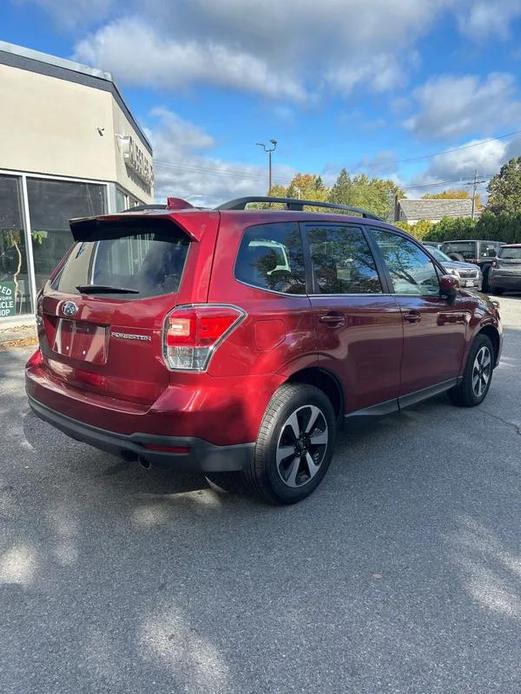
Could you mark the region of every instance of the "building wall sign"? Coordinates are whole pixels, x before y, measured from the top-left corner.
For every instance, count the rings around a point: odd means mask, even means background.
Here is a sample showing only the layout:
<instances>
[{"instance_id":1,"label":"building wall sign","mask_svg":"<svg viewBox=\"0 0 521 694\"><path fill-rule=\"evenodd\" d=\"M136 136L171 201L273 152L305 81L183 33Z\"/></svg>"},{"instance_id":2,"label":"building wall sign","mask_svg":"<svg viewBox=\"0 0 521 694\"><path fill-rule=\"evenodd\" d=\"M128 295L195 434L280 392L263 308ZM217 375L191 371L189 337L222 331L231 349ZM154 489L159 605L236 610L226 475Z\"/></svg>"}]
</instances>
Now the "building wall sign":
<instances>
[{"instance_id":1,"label":"building wall sign","mask_svg":"<svg viewBox=\"0 0 521 694\"><path fill-rule=\"evenodd\" d=\"M16 314L15 294L16 290L16 286L14 282L0 280L0 318L8 317Z\"/></svg>"},{"instance_id":2,"label":"building wall sign","mask_svg":"<svg viewBox=\"0 0 521 694\"><path fill-rule=\"evenodd\" d=\"M153 182L153 169L150 161L145 154L144 150L137 144L135 139L131 136L118 136L120 146L126 166L149 188Z\"/></svg>"}]
</instances>

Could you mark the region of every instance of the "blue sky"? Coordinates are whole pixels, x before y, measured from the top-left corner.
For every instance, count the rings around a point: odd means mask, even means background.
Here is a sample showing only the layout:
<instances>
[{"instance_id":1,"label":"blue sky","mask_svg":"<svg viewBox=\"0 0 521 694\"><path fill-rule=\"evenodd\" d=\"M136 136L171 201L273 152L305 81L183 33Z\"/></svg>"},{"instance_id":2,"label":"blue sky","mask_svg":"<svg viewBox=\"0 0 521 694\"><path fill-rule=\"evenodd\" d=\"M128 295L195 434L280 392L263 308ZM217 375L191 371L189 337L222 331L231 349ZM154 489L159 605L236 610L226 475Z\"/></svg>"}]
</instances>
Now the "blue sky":
<instances>
[{"instance_id":1,"label":"blue sky","mask_svg":"<svg viewBox=\"0 0 521 694\"><path fill-rule=\"evenodd\" d=\"M517 0L327 0L294 0L285 4L277 0L4 0L0 12L0 39L110 70L137 118L150 135L155 150L157 193L160 198L168 193L211 202L265 190L265 157L255 143L276 138L279 144L274 158L274 181L286 183L295 171L318 173L331 183L340 168L392 178L407 188L408 196L444 189L443 181L468 181L476 167L483 178L495 173L504 160L521 153L521 135L490 139L521 130L521 47L516 39L521 33L521 2ZM422 155L452 150L435 157L416 159Z\"/></svg>"}]
</instances>

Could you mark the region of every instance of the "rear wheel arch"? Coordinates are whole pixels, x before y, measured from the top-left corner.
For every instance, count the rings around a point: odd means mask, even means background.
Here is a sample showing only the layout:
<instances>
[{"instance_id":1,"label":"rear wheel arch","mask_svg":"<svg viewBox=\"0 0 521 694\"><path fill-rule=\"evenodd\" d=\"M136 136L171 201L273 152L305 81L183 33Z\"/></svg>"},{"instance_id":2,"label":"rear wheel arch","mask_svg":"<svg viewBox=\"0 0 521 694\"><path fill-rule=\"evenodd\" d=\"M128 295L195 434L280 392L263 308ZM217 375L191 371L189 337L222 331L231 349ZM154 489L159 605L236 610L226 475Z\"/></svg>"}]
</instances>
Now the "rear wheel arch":
<instances>
[{"instance_id":1,"label":"rear wheel arch","mask_svg":"<svg viewBox=\"0 0 521 694\"><path fill-rule=\"evenodd\" d=\"M341 384L337 377L329 371L318 367L309 367L296 372L287 379L287 383L299 383L312 385L323 391L332 404L335 414L338 420L343 420L345 401L343 389Z\"/></svg>"}]
</instances>

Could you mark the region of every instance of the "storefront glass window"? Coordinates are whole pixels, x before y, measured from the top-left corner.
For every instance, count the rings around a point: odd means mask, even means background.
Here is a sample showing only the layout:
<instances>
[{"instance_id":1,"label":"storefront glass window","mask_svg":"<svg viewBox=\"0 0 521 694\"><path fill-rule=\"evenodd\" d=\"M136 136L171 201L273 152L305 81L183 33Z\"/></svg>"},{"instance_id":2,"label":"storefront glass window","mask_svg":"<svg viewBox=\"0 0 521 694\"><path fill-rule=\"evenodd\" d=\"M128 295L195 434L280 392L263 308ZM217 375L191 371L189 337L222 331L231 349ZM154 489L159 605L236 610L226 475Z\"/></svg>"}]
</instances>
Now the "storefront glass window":
<instances>
[{"instance_id":1,"label":"storefront glass window","mask_svg":"<svg viewBox=\"0 0 521 694\"><path fill-rule=\"evenodd\" d=\"M118 188L116 188L116 212L120 212L128 208L128 203L127 196Z\"/></svg>"},{"instance_id":2,"label":"storefront glass window","mask_svg":"<svg viewBox=\"0 0 521 694\"><path fill-rule=\"evenodd\" d=\"M27 267L26 251L21 201L20 180L16 177L0 175L0 321L8 317L30 313L31 309L30 288Z\"/></svg>"},{"instance_id":3,"label":"storefront glass window","mask_svg":"<svg viewBox=\"0 0 521 694\"><path fill-rule=\"evenodd\" d=\"M33 254L37 289L42 287L53 269L73 242L68 221L72 218L102 214L106 211L105 186L95 184L42 179L27 178L27 184L32 233Z\"/></svg>"}]
</instances>

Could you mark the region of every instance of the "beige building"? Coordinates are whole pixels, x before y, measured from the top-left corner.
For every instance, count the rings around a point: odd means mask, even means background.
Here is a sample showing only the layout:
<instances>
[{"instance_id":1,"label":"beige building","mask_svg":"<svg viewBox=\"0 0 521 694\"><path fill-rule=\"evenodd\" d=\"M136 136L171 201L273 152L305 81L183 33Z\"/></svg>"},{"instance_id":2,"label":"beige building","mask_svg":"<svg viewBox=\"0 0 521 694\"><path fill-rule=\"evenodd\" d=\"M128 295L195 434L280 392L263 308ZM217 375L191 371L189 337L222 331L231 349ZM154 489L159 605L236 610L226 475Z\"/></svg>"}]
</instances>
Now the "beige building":
<instances>
[{"instance_id":1,"label":"beige building","mask_svg":"<svg viewBox=\"0 0 521 694\"><path fill-rule=\"evenodd\" d=\"M153 201L152 147L123 100L110 74L62 59L0 41L0 326L33 312L36 293L72 242L68 222L70 218L120 210Z\"/></svg>"}]
</instances>

